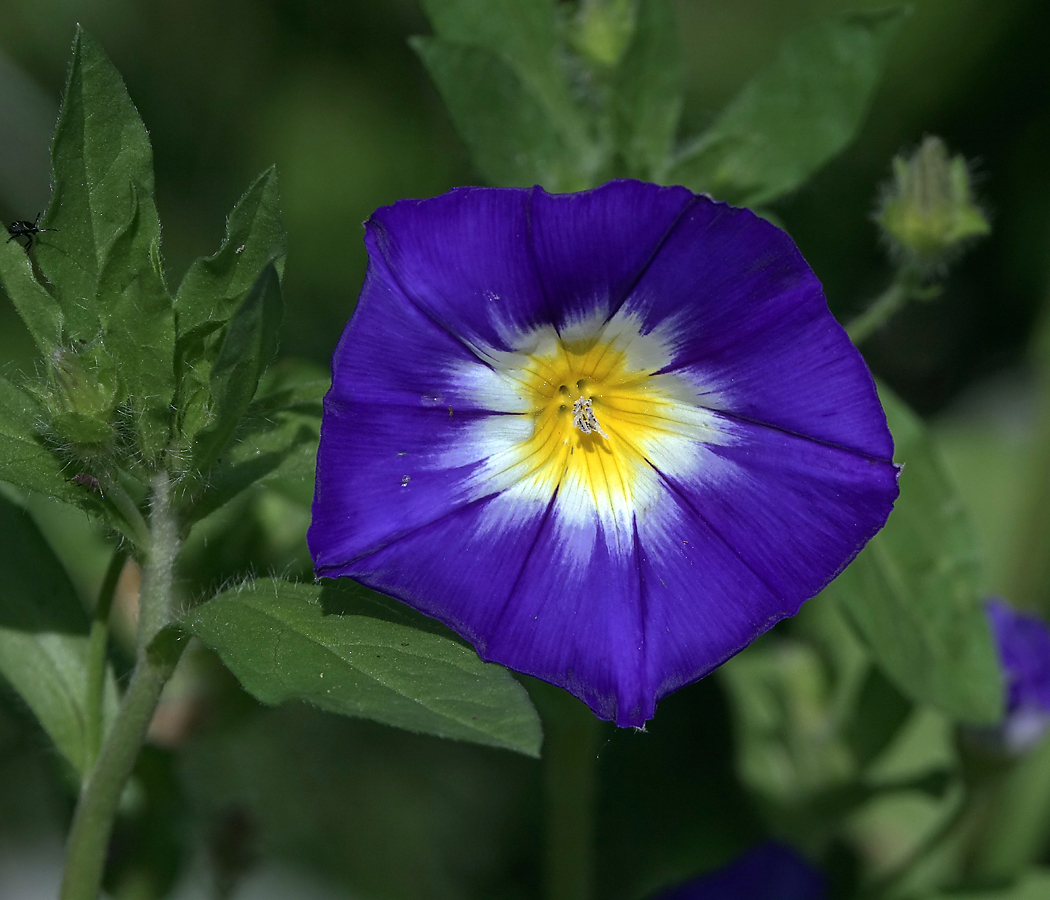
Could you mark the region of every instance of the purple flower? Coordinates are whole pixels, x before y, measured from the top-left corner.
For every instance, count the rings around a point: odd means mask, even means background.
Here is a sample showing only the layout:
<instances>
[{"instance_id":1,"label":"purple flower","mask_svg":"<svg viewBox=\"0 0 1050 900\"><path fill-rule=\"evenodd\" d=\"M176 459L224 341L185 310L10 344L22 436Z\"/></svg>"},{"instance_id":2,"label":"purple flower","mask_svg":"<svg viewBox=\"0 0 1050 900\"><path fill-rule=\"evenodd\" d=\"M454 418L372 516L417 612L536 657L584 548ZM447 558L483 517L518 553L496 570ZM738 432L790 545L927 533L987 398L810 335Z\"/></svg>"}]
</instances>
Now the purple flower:
<instances>
[{"instance_id":1,"label":"purple flower","mask_svg":"<svg viewBox=\"0 0 1050 900\"><path fill-rule=\"evenodd\" d=\"M726 867L661 893L655 900L823 900L827 891L824 876L792 850L780 844L769 842L754 848Z\"/></svg>"},{"instance_id":2,"label":"purple flower","mask_svg":"<svg viewBox=\"0 0 1050 900\"><path fill-rule=\"evenodd\" d=\"M333 387L326 398L309 543L318 575L351 577L441 620L472 642L482 657L563 686L616 724L640 726L653 715L657 699L712 670L824 587L885 522L897 493L892 441L866 365L827 310L819 283L787 235L751 213L681 189L618 180L584 193L552 196L541 190L462 188L430 200L403 201L377 211L365 226L370 265L359 303L333 358Z\"/></svg>"},{"instance_id":3,"label":"purple flower","mask_svg":"<svg viewBox=\"0 0 1050 900\"><path fill-rule=\"evenodd\" d=\"M1050 727L1050 628L1041 617L1017 612L1000 598L989 598L984 604L997 644L1004 675L1006 694L1006 714L1002 723L990 731L981 732L985 738L994 737L999 745L1011 753L1022 753L1034 746Z\"/></svg>"}]
</instances>

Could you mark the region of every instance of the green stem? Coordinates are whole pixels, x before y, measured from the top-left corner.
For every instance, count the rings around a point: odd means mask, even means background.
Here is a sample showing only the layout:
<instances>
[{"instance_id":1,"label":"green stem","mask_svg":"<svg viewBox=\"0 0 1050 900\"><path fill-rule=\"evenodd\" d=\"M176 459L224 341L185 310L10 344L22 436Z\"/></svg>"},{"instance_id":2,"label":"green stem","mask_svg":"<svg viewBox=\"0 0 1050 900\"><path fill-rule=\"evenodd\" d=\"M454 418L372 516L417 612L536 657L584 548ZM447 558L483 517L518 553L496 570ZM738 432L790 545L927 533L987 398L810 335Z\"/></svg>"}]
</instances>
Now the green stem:
<instances>
[{"instance_id":1,"label":"green stem","mask_svg":"<svg viewBox=\"0 0 1050 900\"><path fill-rule=\"evenodd\" d=\"M144 548L150 545L150 529L137 505L121 484L118 477L113 477L103 474L99 479L103 497L115 507L127 524L128 530L125 534L138 548Z\"/></svg>"},{"instance_id":2,"label":"green stem","mask_svg":"<svg viewBox=\"0 0 1050 900\"><path fill-rule=\"evenodd\" d=\"M588 708L568 695L560 693L553 703L545 704L544 788L547 815L546 858L547 900L590 900L594 891L594 812L597 783L597 752L600 724Z\"/></svg>"},{"instance_id":3,"label":"green stem","mask_svg":"<svg viewBox=\"0 0 1050 900\"><path fill-rule=\"evenodd\" d=\"M104 685L107 662L107 651L109 617L118 581L127 559L127 551L119 546L114 553L106 573L93 614L89 640L88 660L86 740L88 757L85 762L85 771L89 771L94 765L99 754L102 728Z\"/></svg>"},{"instance_id":4,"label":"green stem","mask_svg":"<svg viewBox=\"0 0 1050 900\"><path fill-rule=\"evenodd\" d=\"M876 298L866 310L846 326L847 334L855 345L861 344L898 312L909 301L911 294L909 287L900 279L895 279L883 294Z\"/></svg>"},{"instance_id":5,"label":"green stem","mask_svg":"<svg viewBox=\"0 0 1050 900\"><path fill-rule=\"evenodd\" d=\"M181 642L153 640L170 619L174 586L174 571L180 543L178 523L170 501L170 477L161 470L153 477L148 540L141 582L137 661L128 687L113 725L102 744L97 761L84 781L68 840L60 900L97 900L103 875L107 848L121 794L131 774L164 686L173 672L181 651Z\"/></svg>"},{"instance_id":6,"label":"green stem","mask_svg":"<svg viewBox=\"0 0 1050 900\"><path fill-rule=\"evenodd\" d=\"M106 853L120 797L133 769L162 690L174 668L174 661L146 659L137 665L115 721L103 745L95 766L84 783L68 839L60 900L97 900L103 875Z\"/></svg>"}]
</instances>

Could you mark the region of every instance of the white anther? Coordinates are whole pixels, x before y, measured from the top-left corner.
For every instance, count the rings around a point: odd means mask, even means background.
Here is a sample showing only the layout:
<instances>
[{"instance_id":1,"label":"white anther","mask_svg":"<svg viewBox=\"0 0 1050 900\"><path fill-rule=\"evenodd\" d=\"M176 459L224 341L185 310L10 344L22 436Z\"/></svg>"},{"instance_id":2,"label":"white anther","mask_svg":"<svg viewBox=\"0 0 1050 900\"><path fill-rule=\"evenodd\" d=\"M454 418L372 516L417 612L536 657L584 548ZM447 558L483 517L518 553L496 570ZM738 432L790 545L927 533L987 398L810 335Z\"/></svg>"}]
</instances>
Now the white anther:
<instances>
[{"instance_id":1,"label":"white anther","mask_svg":"<svg viewBox=\"0 0 1050 900\"><path fill-rule=\"evenodd\" d=\"M573 425L582 432L586 434L595 432L601 435L604 439L609 440L608 436L601 427L593 411L592 400L585 398L578 398L573 405Z\"/></svg>"}]
</instances>

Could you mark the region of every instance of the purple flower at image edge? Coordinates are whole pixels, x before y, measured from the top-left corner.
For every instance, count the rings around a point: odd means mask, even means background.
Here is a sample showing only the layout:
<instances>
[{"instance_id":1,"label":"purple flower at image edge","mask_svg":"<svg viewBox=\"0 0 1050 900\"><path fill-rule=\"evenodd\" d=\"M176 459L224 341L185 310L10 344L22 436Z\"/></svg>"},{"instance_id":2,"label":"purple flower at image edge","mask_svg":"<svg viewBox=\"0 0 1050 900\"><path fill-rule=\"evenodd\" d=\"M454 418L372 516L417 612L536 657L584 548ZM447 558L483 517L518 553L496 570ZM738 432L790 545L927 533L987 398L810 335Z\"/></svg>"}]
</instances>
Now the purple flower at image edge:
<instances>
[{"instance_id":1,"label":"purple flower at image edge","mask_svg":"<svg viewBox=\"0 0 1050 900\"><path fill-rule=\"evenodd\" d=\"M653 900L824 900L826 893L826 882L823 874L788 847L774 842L767 842L752 849L724 868L659 893Z\"/></svg>"},{"instance_id":2,"label":"purple flower at image edge","mask_svg":"<svg viewBox=\"0 0 1050 900\"><path fill-rule=\"evenodd\" d=\"M309 546L318 576L348 576L442 621L473 643L482 658L560 685L621 726L640 726L653 715L657 699L711 671L827 585L884 524L898 492L892 440L867 367L827 308L819 282L787 234L749 212L679 189L623 180L578 194L552 195L541 190L462 188L429 200L406 200L378 210L365 225L369 265L361 297L333 357L333 385L325 400Z\"/></svg>"},{"instance_id":3,"label":"purple flower at image edge","mask_svg":"<svg viewBox=\"0 0 1050 900\"><path fill-rule=\"evenodd\" d=\"M994 597L985 600L985 608L996 642L1004 676L1006 714L1002 724L991 729L981 729L981 735L986 739L993 739L1010 753L1022 753L1034 746L1050 728L1050 628L1041 617L1016 611L1002 599Z\"/></svg>"}]
</instances>

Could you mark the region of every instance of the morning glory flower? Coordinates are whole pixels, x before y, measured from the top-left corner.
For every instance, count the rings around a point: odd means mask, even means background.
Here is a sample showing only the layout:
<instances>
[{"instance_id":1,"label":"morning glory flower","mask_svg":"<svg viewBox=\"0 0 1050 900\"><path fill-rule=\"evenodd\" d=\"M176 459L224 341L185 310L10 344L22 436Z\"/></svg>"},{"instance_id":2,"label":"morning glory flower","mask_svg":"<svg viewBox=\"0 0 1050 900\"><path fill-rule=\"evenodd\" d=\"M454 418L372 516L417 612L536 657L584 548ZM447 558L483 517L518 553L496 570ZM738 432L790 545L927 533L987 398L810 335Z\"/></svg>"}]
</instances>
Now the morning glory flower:
<instances>
[{"instance_id":1,"label":"morning glory flower","mask_svg":"<svg viewBox=\"0 0 1050 900\"><path fill-rule=\"evenodd\" d=\"M725 867L659 894L655 900L824 900L826 893L826 882L821 872L813 867L790 848L774 842L767 842L756 847Z\"/></svg>"},{"instance_id":2,"label":"morning glory flower","mask_svg":"<svg viewBox=\"0 0 1050 900\"><path fill-rule=\"evenodd\" d=\"M318 576L349 576L442 621L473 643L481 657L560 685L621 726L642 726L662 696L706 674L823 588L883 525L898 491L892 442L868 369L828 310L818 281L787 234L753 214L680 189L623 180L578 194L552 195L541 190L462 188L429 200L405 200L377 211L365 225L370 264L359 302L333 357L333 385L325 401L309 544Z\"/></svg>"},{"instance_id":3,"label":"morning glory flower","mask_svg":"<svg viewBox=\"0 0 1050 900\"><path fill-rule=\"evenodd\" d=\"M991 744L1011 754L1021 754L1033 748L1050 728L1050 628L1041 617L1016 611L1002 599L993 597L985 601L985 608L996 642L1003 671L1006 692L1005 717L1000 725L980 730L978 736L986 745Z\"/></svg>"}]
</instances>

